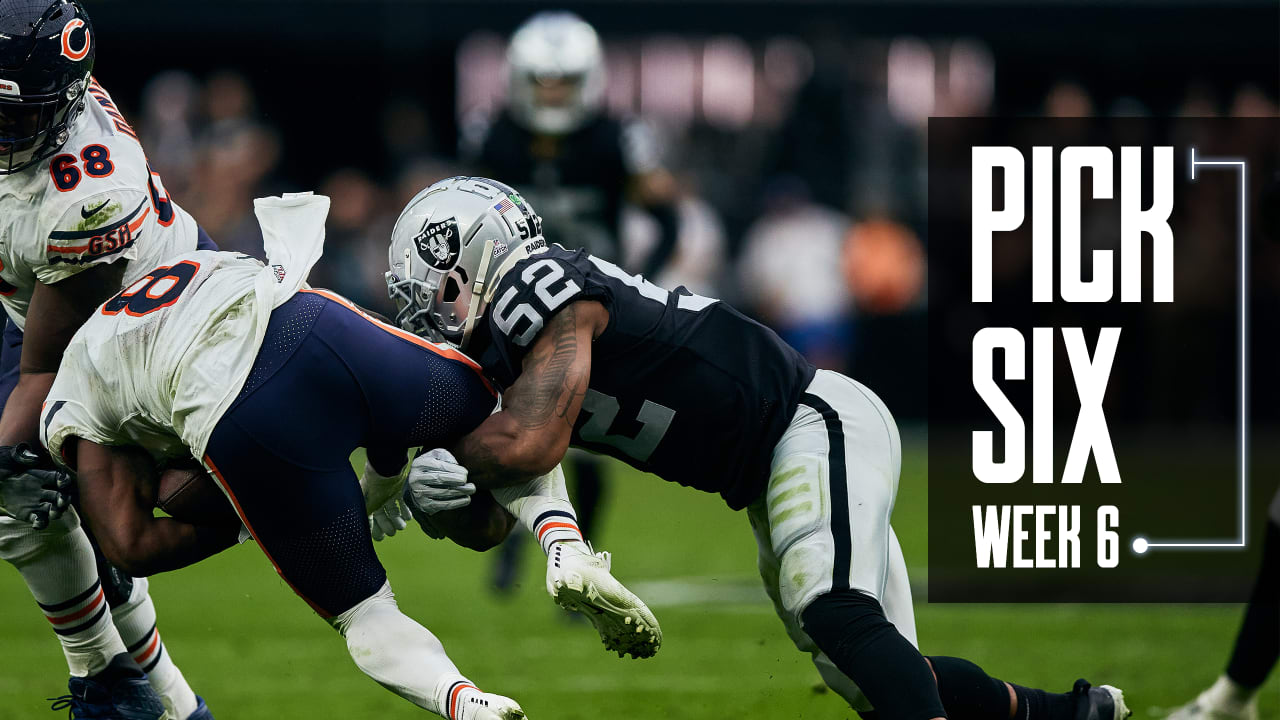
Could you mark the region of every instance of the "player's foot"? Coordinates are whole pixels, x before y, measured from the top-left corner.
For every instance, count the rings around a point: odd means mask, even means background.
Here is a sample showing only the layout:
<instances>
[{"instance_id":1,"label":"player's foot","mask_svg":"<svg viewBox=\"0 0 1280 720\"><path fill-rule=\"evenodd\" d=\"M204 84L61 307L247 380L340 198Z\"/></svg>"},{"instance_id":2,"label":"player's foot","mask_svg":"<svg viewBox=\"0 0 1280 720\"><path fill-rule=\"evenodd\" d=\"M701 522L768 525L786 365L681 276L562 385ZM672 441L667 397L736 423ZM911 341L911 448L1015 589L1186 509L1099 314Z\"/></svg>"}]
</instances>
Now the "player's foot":
<instances>
[{"instance_id":1,"label":"player's foot","mask_svg":"<svg viewBox=\"0 0 1280 720\"><path fill-rule=\"evenodd\" d=\"M1106 685L1092 687L1089 682L1079 678L1075 683L1072 693L1076 700L1077 706L1075 720L1123 720L1131 716L1132 712L1125 703L1122 691L1112 686Z\"/></svg>"},{"instance_id":2,"label":"player's foot","mask_svg":"<svg viewBox=\"0 0 1280 720\"><path fill-rule=\"evenodd\" d=\"M1259 718L1256 700L1239 704L1233 707L1226 707L1219 703L1213 702L1209 696L1209 691L1205 691L1194 700L1174 710L1166 716L1166 720L1256 720Z\"/></svg>"},{"instance_id":3,"label":"player's foot","mask_svg":"<svg viewBox=\"0 0 1280 720\"><path fill-rule=\"evenodd\" d=\"M454 715L454 720L524 720L526 716L518 703L509 698L491 693L474 693L460 699Z\"/></svg>"},{"instance_id":4,"label":"player's foot","mask_svg":"<svg viewBox=\"0 0 1280 720\"><path fill-rule=\"evenodd\" d=\"M185 720L215 720L212 714L203 698L197 695L196 697L197 703L197 708Z\"/></svg>"},{"instance_id":5,"label":"player's foot","mask_svg":"<svg viewBox=\"0 0 1280 720\"><path fill-rule=\"evenodd\" d=\"M115 678L109 681L102 681L101 675L87 678L71 677L68 684L69 694L53 699L52 710L67 710L69 718L76 720L161 720L165 715L165 709L160 697L150 685L145 677L127 676Z\"/></svg>"},{"instance_id":6,"label":"player's foot","mask_svg":"<svg viewBox=\"0 0 1280 720\"><path fill-rule=\"evenodd\" d=\"M610 574L611 559L608 552L595 553L583 542L561 542L555 544L548 555L547 588L550 595L562 607L582 614L595 626L606 648L621 655L628 654L635 658L653 657L661 645L661 630L655 617L645 604Z\"/></svg>"}]
</instances>

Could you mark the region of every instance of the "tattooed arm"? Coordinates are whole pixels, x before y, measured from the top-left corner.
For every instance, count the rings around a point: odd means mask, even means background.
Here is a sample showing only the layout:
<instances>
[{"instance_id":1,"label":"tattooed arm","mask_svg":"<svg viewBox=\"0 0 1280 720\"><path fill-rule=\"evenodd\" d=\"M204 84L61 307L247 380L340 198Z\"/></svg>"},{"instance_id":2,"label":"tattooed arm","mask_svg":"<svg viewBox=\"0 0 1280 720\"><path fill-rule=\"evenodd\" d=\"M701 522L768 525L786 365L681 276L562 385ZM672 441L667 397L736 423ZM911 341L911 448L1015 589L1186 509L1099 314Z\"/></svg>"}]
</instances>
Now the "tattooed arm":
<instances>
[{"instance_id":1,"label":"tattooed arm","mask_svg":"<svg viewBox=\"0 0 1280 720\"><path fill-rule=\"evenodd\" d=\"M462 440L452 453L468 468L468 478L479 488L501 487L521 483L551 471L564 455L589 382L591 365L591 343L608 325L608 311L597 301L577 301L569 304L553 315L534 341L522 364L522 373L503 396L503 407Z\"/></svg>"}]
</instances>

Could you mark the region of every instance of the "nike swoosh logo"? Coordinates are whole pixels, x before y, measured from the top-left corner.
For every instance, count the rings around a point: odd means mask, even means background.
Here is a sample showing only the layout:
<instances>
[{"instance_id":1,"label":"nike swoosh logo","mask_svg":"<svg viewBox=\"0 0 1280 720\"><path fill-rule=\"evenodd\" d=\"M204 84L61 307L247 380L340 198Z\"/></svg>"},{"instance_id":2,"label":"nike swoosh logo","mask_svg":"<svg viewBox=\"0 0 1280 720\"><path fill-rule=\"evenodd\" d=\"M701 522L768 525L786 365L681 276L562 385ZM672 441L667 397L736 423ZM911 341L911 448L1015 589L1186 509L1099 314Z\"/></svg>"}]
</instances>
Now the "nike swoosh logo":
<instances>
[{"instance_id":1,"label":"nike swoosh logo","mask_svg":"<svg viewBox=\"0 0 1280 720\"><path fill-rule=\"evenodd\" d=\"M96 207L91 210L87 211L82 207L80 210L83 219L88 219L103 209L111 201L104 201Z\"/></svg>"}]
</instances>

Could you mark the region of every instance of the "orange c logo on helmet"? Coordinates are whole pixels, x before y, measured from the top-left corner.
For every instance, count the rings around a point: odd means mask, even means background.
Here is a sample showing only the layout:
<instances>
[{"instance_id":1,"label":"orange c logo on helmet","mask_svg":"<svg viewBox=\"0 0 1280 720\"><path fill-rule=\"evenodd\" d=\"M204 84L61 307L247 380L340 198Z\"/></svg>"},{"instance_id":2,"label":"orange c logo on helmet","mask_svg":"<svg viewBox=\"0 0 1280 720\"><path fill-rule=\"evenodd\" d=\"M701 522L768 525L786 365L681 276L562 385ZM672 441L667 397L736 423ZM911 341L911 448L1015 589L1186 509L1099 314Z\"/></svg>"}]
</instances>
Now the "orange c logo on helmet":
<instances>
[{"instance_id":1,"label":"orange c logo on helmet","mask_svg":"<svg viewBox=\"0 0 1280 720\"><path fill-rule=\"evenodd\" d=\"M85 28L83 43L80 49L76 50L72 48L72 35L74 31L85 26L83 19L75 18L66 24L61 35L62 55L73 61L81 61L88 55L91 44L89 30Z\"/></svg>"}]
</instances>

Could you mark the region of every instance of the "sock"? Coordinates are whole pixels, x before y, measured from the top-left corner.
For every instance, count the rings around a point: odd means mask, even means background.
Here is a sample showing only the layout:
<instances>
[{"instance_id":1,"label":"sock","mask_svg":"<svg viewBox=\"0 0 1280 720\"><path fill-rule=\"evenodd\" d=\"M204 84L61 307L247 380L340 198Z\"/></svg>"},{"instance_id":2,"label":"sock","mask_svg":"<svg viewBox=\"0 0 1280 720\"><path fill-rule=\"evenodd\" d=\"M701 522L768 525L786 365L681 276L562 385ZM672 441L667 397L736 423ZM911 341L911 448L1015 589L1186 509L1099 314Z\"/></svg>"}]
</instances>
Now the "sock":
<instances>
[{"instance_id":1,"label":"sock","mask_svg":"<svg viewBox=\"0 0 1280 720\"><path fill-rule=\"evenodd\" d=\"M931 655L930 660L937 678L940 696L949 717L967 720L1010 720L1009 686L1013 688L1017 704L1012 717L1016 720L1075 720L1076 702L1071 693L1052 693L1005 682L990 676L976 664L960 658Z\"/></svg>"},{"instance_id":2,"label":"sock","mask_svg":"<svg viewBox=\"0 0 1280 720\"><path fill-rule=\"evenodd\" d=\"M110 661L105 669L93 676L94 681L110 686L118 680L127 679L143 679L147 676L127 652L118 655Z\"/></svg>"},{"instance_id":3,"label":"sock","mask_svg":"<svg viewBox=\"0 0 1280 720\"><path fill-rule=\"evenodd\" d=\"M384 583L379 591L329 621L346 640L349 652L359 669L383 686L418 706L452 720L460 720L454 713L459 702L479 690L462 676L447 655L440 641L429 631L399 611L389 583Z\"/></svg>"},{"instance_id":4,"label":"sock","mask_svg":"<svg viewBox=\"0 0 1280 720\"><path fill-rule=\"evenodd\" d=\"M1237 685L1251 691L1249 698L1263 684L1280 657L1280 527L1274 522L1268 522L1263 546L1261 567L1225 675Z\"/></svg>"},{"instance_id":5,"label":"sock","mask_svg":"<svg viewBox=\"0 0 1280 720\"><path fill-rule=\"evenodd\" d=\"M843 673L855 682L880 717L898 720L928 720L946 716L933 675L928 664L918 651L885 616L879 602L871 596L855 590L844 590L820 595L802 612L803 630Z\"/></svg>"},{"instance_id":6,"label":"sock","mask_svg":"<svg viewBox=\"0 0 1280 720\"><path fill-rule=\"evenodd\" d=\"M105 670L114 657L125 652L125 645L111 623L108 607L96 569L93 552L74 512L70 511L48 528L37 532L25 524L6 518L0 518L0 554L18 569L37 603L52 626L62 646L71 676L82 677L94 675Z\"/></svg>"},{"instance_id":7,"label":"sock","mask_svg":"<svg viewBox=\"0 0 1280 720\"><path fill-rule=\"evenodd\" d=\"M131 594L127 602L112 609L113 622L132 657L147 675L149 682L178 720L183 720L195 712L198 700L180 670L172 661L156 627L156 613L153 602L148 593L148 582L146 578L135 578Z\"/></svg>"},{"instance_id":8,"label":"sock","mask_svg":"<svg viewBox=\"0 0 1280 720\"><path fill-rule=\"evenodd\" d=\"M1071 693L1050 693L1043 690L1025 687L1010 683L1016 694L1018 705L1014 717L1018 720L1075 720L1076 703Z\"/></svg>"},{"instance_id":9,"label":"sock","mask_svg":"<svg viewBox=\"0 0 1280 720\"><path fill-rule=\"evenodd\" d=\"M442 677L437 690L438 702L443 709L438 713L451 720L466 720L475 714L470 711L483 701L483 692L463 676L455 675Z\"/></svg>"},{"instance_id":10,"label":"sock","mask_svg":"<svg viewBox=\"0 0 1280 720\"><path fill-rule=\"evenodd\" d=\"M553 470L524 484L492 490L494 497L515 516L528 531L532 533L539 543L544 553L548 553L556 542L582 542L583 538L573 506L569 501L562 469L558 466Z\"/></svg>"},{"instance_id":11,"label":"sock","mask_svg":"<svg viewBox=\"0 0 1280 720\"><path fill-rule=\"evenodd\" d=\"M944 708L950 717L968 720L1008 720L1010 716L1010 700L1008 690L1004 682L989 676L978 666L970 661L953 657L931 656L927 659L931 662L937 681L939 694Z\"/></svg>"}]
</instances>

